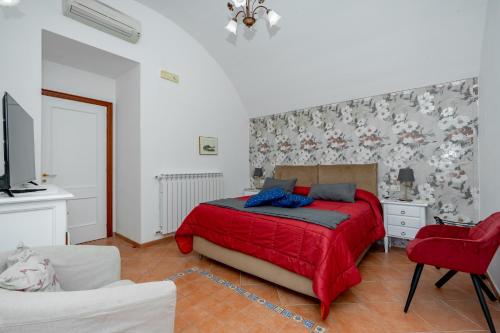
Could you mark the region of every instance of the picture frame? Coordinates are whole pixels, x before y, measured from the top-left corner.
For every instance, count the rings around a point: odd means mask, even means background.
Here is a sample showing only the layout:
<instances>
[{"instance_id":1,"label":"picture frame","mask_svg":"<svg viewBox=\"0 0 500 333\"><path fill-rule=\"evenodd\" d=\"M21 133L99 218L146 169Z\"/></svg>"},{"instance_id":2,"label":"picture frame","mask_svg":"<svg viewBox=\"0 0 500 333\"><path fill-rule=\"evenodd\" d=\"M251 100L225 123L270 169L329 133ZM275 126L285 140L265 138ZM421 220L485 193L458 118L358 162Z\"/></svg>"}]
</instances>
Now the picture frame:
<instances>
[{"instance_id":1,"label":"picture frame","mask_svg":"<svg viewBox=\"0 0 500 333\"><path fill-rule=\"evenodd\" d=\"M218 155L218 138L216 137L208 137L200 136L199 139L199 154L202 155Z\"/></svg>"}]
</instances>

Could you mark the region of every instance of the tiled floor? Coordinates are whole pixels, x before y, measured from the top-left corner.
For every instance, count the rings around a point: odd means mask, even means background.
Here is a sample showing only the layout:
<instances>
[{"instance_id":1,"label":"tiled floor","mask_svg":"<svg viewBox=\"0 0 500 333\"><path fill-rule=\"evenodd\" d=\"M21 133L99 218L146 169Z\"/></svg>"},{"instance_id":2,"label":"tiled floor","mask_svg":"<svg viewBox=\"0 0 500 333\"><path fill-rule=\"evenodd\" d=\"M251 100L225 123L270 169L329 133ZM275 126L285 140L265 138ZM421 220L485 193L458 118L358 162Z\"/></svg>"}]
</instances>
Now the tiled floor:
<instances>
[{"instance_id":1,"label":"tiled floor","mask_svg":"<svg viewBox=\"0 0 500 333\"><path fill-rule=\"evenodd\" d=\"M323 323L319 317L319 306L314 299L300 295L209 260L199 258L196 254L182 255L177 249L175 242L171 240L149 248L137 249L116 237L92 242L98 245L115 245L120 249L122 260L122 278L142 282L162 280L171 275L195 266L207 270L220 277L230 281L274 303L317 322L333 333L409 332L486 332L486 324L469 278L466 274L459 274L440 290L433 285L445 271L426 266L411 308L408 314L403 313L403 303L406 298L414 267L407 259L403 250L394 248L386 256L380 248L372 249L360 265L363 279L362 283L341 295L332 306L330 316ZM222 289L209 281L197 282L190 279L178 281L178 300L176 316L176 332L308 332L304 328L280 317L271 311L257 306L243 297ZM488 302L497 328L500 329L500 303Z\"/></svg>"}]
</instances>

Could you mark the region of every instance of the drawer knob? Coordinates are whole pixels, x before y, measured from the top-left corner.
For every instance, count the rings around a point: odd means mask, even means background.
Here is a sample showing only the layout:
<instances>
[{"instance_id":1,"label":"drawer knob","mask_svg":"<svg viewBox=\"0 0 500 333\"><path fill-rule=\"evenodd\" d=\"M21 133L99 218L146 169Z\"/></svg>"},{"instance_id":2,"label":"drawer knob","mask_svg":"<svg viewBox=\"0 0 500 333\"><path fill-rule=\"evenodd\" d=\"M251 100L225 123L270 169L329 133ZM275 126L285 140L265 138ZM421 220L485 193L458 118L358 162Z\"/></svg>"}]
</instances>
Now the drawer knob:
<instances>
[{"instance_id":1,"label":"drawer knob","mask_svg":"<svg viewBox=\"0 0 500 333\"><path fill-rule=\"evenodd\" d=\"M405 221L401 221L401 225L405 226L406 224L406 222Z\"/></svg>"},{"instance_id":2,"label":"drawer knob","mask_svg":"<svg viewBox=\"0 0 500 333\"><path fill-rule=\"evenodd\" d=\"M403 236L406 236L406 233L405 232L401 232L402 237Z\"/></svg>"},{"instance_id":3,"label":"drawer knob","mask_svg":"<svg viewBox=\"0 0 500 333\"><path fill-rule=\"evenodd\" d=\"M405 215L406 213L406 211L405 210L401 210L401 215Z\"/></svg>"}]
</instances>

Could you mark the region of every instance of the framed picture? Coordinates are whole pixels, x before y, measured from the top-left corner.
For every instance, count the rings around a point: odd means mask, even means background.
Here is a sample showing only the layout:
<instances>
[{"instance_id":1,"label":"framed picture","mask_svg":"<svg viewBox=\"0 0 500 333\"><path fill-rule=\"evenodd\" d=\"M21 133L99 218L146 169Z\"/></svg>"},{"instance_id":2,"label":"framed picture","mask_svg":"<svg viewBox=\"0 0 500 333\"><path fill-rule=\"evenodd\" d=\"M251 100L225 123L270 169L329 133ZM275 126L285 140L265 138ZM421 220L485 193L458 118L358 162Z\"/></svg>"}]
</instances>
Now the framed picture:
<instances>
[{"instance_id":1,"label":"framed picture","mask_svg":"<svg viewBox=\"0 0 500 333\"><path fill-rule=\"evenodd\" d=\"M200 136L199 139L199 154L202 155L218 155L218 139L215 137L206 137Z\"/></svg>"}]
</instances>

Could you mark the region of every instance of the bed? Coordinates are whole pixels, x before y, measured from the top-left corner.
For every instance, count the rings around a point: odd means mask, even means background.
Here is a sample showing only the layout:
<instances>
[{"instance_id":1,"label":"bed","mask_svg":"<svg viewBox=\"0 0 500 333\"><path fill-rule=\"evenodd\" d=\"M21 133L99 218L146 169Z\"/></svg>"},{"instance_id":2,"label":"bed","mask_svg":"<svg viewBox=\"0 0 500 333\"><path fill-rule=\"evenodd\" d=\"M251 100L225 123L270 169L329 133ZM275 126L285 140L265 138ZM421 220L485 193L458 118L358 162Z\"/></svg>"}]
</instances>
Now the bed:
<instances>
[{"instance_id":1,"label":"bed","mask_svg":"<svg viewBox=\"0 0 500 333\"><path fill-rule=\"evenodd\" d=\"M361 276L357 267L363 256L374 242L385 237L381 206L377 196L377 164L360 165L283 166L277 166L275 170L275 178L282 179L298 178L295 192L306 193L308 187L317 183L328 184L352 182L357 184L356 199L355 203L346 203L317 200L310 206L311 209L332 210L347 214L351 217L333 229L296 220L250 213L204 204L198 205L186 218L176 233L175 237L180 251L186 254L194 251L207 257L287 288L319 299L321 303L321 315L324 319L328 316L330 305L336 297L349 288L361 282Z\"/></svg>"}]
</instances>

